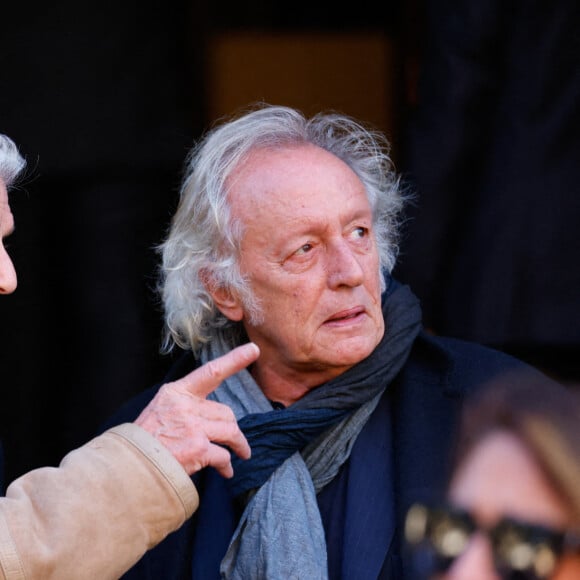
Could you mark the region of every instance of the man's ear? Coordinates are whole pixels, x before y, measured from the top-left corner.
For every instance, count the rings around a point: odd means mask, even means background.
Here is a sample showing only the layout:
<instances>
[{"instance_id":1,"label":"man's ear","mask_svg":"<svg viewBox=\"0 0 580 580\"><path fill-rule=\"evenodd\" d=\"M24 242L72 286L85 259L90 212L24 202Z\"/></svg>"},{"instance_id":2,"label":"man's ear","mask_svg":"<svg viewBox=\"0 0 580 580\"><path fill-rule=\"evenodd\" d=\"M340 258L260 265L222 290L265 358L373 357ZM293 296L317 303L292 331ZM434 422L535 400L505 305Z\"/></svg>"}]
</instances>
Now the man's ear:
<instances>
[{"instance_id":1,"label":"man's ear","mask_svg":"<svg viewBox=\"0 0 580 580\"><path fill-rule=\"evenodd\" d=\"M239 297L229 289L216 282L215 278L208 270L203 270L200 274L203 283L207 291L211 296L216 306L225 317L233 321L238 321L242 320L244 313L243 305Z\"/></svg>"}]
</instances>

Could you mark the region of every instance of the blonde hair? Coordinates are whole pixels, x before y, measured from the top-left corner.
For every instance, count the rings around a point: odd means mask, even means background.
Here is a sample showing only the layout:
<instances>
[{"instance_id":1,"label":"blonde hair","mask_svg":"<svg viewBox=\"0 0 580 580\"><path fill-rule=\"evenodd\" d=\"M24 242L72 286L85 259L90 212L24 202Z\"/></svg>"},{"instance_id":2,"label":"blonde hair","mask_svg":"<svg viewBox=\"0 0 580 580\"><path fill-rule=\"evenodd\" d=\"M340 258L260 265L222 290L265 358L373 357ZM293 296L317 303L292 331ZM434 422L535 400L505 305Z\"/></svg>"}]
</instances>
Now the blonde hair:
<instances>
[{"instance_id":1,"label":"blonde hair","mask_svg":"<svg viewBox=\"0 0 580 580\"><path fill-rule=\"evenodd\" d=\"M527 373L523 376L517 375L505 376L485 387L468 402L463 414L455 465L459 464L484 435L495 429L505 429L517 436L532 453L548 480L568 503L575 522L580 526L580 392L537 374Z\"/></svg>"}]
</instances>

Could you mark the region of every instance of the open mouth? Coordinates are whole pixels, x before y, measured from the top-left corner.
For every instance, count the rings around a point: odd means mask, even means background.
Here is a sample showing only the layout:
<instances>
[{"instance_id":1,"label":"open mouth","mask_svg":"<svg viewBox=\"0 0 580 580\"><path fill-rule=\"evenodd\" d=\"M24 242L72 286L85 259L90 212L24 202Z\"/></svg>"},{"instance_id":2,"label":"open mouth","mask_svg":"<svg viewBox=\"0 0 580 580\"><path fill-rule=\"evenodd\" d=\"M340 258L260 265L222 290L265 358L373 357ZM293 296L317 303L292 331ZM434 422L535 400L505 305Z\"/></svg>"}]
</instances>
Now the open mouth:
<instances>
[{"instance_id":1,"label":"open mouth","mask_svg":"<svg viewBox=\"0 0 580 580\"><path fill-rule=\"evenodd\" d=\"M360 307L338 312L326 320L326 323L338 323L356 319L364 313L364 308Z\"/></svg>"}]
</instances>

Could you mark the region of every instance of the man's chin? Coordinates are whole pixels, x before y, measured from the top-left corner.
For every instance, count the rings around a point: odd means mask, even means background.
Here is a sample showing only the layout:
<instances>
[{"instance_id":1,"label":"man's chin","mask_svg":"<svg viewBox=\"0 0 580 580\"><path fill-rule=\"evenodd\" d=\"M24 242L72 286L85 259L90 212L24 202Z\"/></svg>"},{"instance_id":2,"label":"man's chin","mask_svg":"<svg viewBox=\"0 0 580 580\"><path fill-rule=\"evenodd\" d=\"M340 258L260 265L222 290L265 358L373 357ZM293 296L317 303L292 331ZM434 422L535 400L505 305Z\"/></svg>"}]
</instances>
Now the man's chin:
<instances>
[{"instance_id":1,"label":"man's chin","mask_svg":"<svg viewBox=\"0 0 580 580\"><path fill-rule=\"evenodd\" d=\"M329 345L329 357L337 367L352 367L368 357L374 351L378 342L366 340L349 340L337 341L335 344Z\"/></svg>"}]
</instances>

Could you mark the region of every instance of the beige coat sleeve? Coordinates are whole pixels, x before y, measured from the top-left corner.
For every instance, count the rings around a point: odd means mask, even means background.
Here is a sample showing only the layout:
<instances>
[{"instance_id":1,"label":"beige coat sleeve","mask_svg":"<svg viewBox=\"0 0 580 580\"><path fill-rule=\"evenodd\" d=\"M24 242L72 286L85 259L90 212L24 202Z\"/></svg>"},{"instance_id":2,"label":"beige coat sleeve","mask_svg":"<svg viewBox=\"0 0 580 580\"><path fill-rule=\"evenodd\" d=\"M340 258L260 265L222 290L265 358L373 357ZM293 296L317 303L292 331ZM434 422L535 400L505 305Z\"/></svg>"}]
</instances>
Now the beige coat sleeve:
<instances>
[{"instance_id":1,"label":"beige coat sleeve","mask_svg":"<svg viewBox=\"0 0 580 580\"><path fill-rule=\"evenodd\" d=\"M183 524L197 508L199 498L191 479L177 461L153 436L134 424L124 424L108 431L67 455L58 468L47 467L34 470L14 481L7 490L6 497L0 498L0 580L32 579L55 580L94 580L117 579L149 549Z\"/></svg>"}]
</instances>

